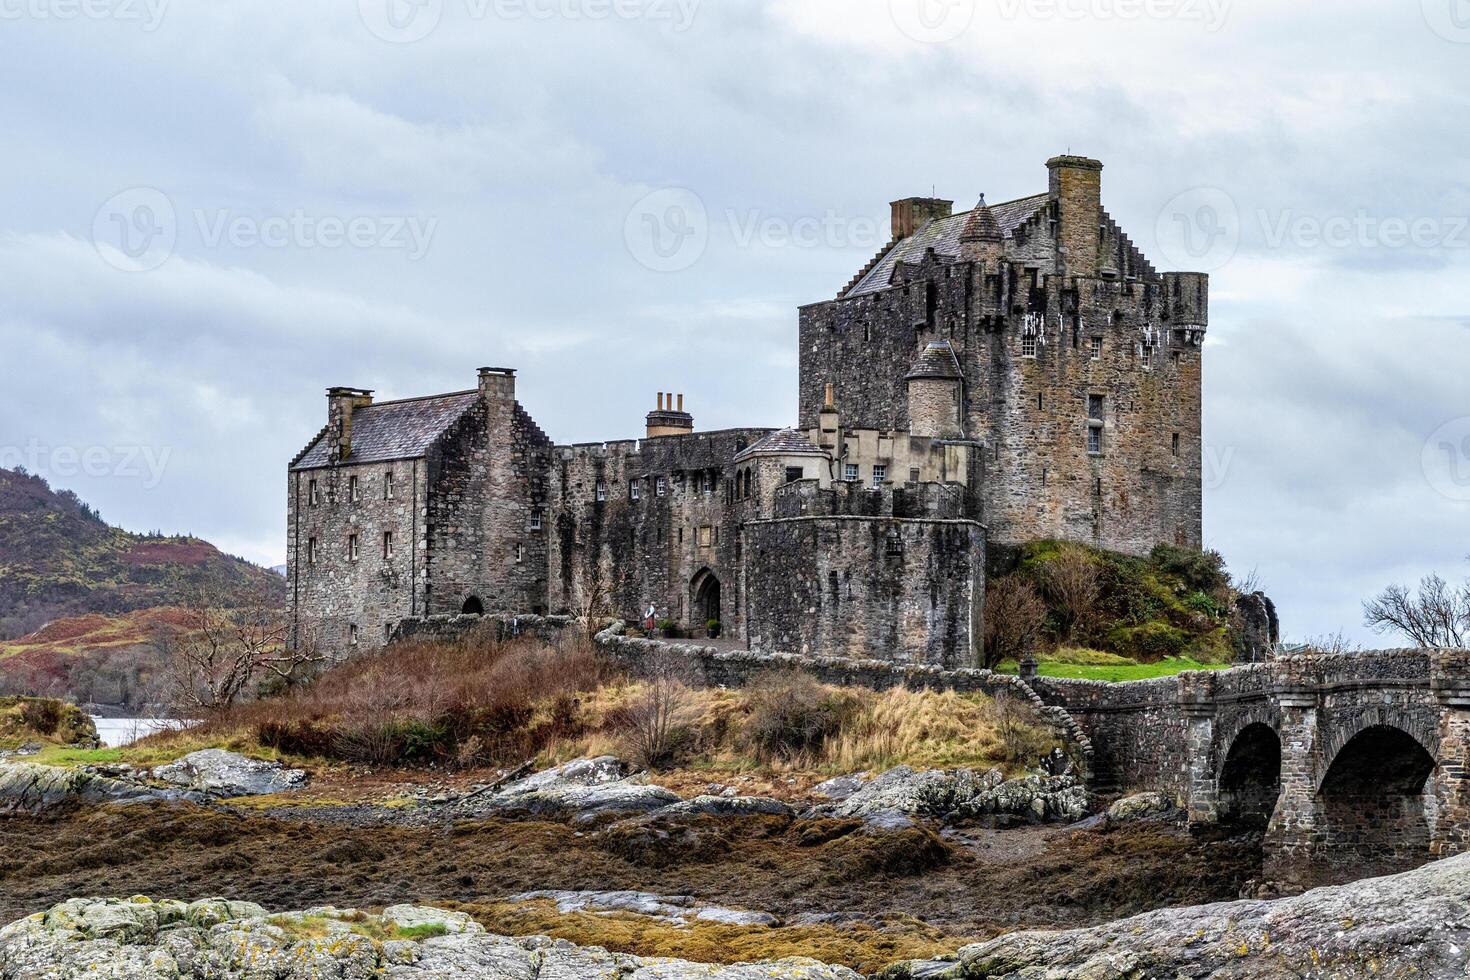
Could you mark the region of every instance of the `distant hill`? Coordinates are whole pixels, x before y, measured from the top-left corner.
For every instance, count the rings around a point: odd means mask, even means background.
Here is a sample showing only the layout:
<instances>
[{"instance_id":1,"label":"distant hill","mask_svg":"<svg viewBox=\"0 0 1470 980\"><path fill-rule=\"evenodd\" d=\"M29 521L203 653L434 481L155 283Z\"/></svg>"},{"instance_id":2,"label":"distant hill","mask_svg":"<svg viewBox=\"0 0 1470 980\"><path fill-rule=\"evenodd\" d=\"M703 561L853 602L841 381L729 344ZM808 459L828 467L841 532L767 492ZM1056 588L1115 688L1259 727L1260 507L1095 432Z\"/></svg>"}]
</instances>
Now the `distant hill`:
<instances>
[{"instance_id":1,"label":"distant hill","mask_svg":"<svg viewBox=\"0 0 1470 980\"><path fill-rule=\"evenodd\" d=\"M21 637L55 620L92 614L112 616L180 604L191 594L205 589L228 603L232 597L243 598L262 589L284 602L287 584L278 574L223 553L207 542L193 537L133 533L107 524L98 513L69 491L52 489L44 479L21 471L0 469L0 641Z\"/></svg>"}]
</instances>

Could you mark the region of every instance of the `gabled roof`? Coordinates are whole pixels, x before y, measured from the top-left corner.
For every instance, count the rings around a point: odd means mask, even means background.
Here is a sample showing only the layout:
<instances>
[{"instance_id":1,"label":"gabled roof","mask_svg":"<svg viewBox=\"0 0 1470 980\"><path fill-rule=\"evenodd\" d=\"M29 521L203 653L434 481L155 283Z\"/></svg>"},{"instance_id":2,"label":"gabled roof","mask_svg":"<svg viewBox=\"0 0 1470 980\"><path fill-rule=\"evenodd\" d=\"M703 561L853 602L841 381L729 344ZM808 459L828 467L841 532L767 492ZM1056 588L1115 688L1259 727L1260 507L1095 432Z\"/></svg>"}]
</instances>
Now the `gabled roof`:
<instances>
[{"instance_id":1,"label":"gabled roof","mask_svg":"<svg viewBox=\"0 0 1470 980\"><path fill-rule=\"evenodd\" d=\"M905 380L926 378L943 379L959 379L963 377L957 357L951 345L946 341L929 342L918 356Z\"/></svg>"},{"instance_id":2,"label":"gabled roof","mask_svg":"<svg viewBox=\"0 0 1470 980\"><path fill-rule=\"evenodd\" d=\"M957 257L960 253L960 241L973 213L968 211L929 222L913 234L894 245L860 281L844 294L844 299L889 288L895 267L900 261L914 263L921 261L926 251L931 248L939 255ZM1049 196L1045 193L1003 203L986 206L1003 236L1011 239L1015 230L1033 216L1047 203Z\"/></svg>"},{"instance_id":3,"label":"gabled roof","mask_svg":"<svg viewBox=\"0 0 1470 980\"><path fill-rule=\"evenodd\" d=\"M375 404L353 410L351 422L351 454L344 462L350 464L380 462L421 457L443 433L480 400L479 390L461 392ZM324 430L293 464L291 470L322 469L333 464L334 434Z\"/></svg>"},{"instance_id":4,"label":"gabled roof","mask_svg":"<svg viewBox=\"0 0 1470 980\"><path fill-rule=\"evenodd\" d=\"M794 456L798 455L827 457L827 453L815 445L802 433L792 428L785 428L771 433L736 454L734 461L739 462L757 455Z\"/></svg>"}]
</instances>

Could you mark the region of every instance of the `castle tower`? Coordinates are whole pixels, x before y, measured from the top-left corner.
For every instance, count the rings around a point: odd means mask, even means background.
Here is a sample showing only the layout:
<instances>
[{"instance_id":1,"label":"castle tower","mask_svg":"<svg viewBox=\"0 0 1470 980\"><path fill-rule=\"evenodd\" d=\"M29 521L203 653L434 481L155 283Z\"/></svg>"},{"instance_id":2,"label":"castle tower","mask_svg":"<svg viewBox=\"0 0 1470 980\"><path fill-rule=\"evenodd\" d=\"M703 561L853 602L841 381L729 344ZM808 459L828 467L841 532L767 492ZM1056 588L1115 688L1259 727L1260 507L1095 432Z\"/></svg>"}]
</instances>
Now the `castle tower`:
<instances>
[{"instance_id":1,"label":"castle tower","mask_svg":"<svg viewBox=\"0 0 1470 980\"><path fill-rule=\"evenodd\" d=\"M982 194L976 207L972 210L960 235L961 251L965 258L984 262L993 272L1004 254L1004 234L999 222Z\"/></svg>"},{"instance_id":2,"label":"castle tower","mask_svg":"<svg viewBox=\"0 0 1470 980\"><path fill-rule=\"evenodd\" d=\"M930 342L920 353L907 377L910 435L918 437L941 438L962 438L964 433L960 420L960 407L963 376L954 350L947 341Z\"/></svg>"},{"instance_id":3,"label":"castle tower","mask_svg":"<svg viewBox=\"0 0 1470 980\"><path fill-rule=\"evenodd\" d=\"M677 394L677 408L674 393L659 392L657 408L646 416L646 438L653 438L665 436L686 435L693 432L694 424L692 415L684 412L684 394Z\"/></svg>"}]
</instances>

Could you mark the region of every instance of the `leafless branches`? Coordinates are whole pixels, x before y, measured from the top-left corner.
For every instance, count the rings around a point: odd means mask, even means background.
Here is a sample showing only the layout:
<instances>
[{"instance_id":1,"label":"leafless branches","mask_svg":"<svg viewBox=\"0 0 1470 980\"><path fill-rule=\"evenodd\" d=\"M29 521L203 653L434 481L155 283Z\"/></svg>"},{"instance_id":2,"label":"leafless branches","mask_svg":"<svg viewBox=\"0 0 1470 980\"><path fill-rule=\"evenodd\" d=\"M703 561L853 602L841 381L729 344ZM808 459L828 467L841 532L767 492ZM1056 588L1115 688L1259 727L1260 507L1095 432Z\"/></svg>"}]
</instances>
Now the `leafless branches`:
<instances>
[{"instance_id":1,"label":"leafless branches","mask_svg":"<svg viewBox=\"0 0 1470 980\"><path fill-rule=\"evenodd\" d=\"M1054 611L1059 633L1058 639L1065 643L1070 642L1075 631L1088 626L1096 615L1096 609L1101 593L1101 583L1098 567L1085 548L1068 543L1062 545L1058 557L1046 563L1041 583Z\"/></svg>"},{"instance_id":2,"label":"leafless branches","mask_svg":"<svg viewBox=\"0 0 1470 980\"><path fill-rule=\"evenodd\" d=\"M1034 648L1040 636L1046 613L1046 606L1032 585L1015 575L1000 579L990 586L987 592L983 619L984 631L983 666L992 669L1001 662L1010 659L1019 660Z\"/></svg>"},{"instance_id":3,"label":"leafless branches","mask_svg":"<svg viewBox=\"0 0 1470 980\"><path fill-rule=\"evenodd\" d=\"M1439 574L1432 574L1422 579L1416 593L1401 585L1391 585L1372 600L1364 603L1365 624L1379 633L1394 632L1401 633L1421 648L1462 647L1470 633L1470 583L1451 587Z\"/></svg>"}]
</instances>

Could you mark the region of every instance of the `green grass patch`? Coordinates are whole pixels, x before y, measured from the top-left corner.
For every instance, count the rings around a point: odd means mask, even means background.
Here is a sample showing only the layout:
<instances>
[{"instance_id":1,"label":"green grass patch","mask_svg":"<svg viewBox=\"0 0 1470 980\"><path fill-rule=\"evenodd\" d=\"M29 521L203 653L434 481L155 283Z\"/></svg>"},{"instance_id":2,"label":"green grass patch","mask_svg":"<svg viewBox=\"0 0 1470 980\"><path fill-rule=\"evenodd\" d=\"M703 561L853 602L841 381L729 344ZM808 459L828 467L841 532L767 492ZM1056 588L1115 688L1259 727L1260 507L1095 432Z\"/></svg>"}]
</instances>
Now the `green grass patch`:
<instances>
[{"instance_id":1,"label":"green grass patch","mask_svg":"<svg viewBox=\"0 0 1470 980\"><path fill-rule=\"evenodd\" d=\"M1042 677L1120 682L1151 679L1175 675L1187 671L1227 669L1231 665L1222 663L1202 663L1186 657L1172 657L1153 663L1142 664L1130 661L1122 664L1096 665L1070 663L1049 659L1039 660L1039 671ZM1017 663L1008 661L1000 665L1000 672L1018 673Z\"/></svg>"}]
</instances>

